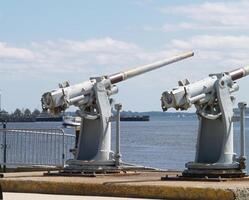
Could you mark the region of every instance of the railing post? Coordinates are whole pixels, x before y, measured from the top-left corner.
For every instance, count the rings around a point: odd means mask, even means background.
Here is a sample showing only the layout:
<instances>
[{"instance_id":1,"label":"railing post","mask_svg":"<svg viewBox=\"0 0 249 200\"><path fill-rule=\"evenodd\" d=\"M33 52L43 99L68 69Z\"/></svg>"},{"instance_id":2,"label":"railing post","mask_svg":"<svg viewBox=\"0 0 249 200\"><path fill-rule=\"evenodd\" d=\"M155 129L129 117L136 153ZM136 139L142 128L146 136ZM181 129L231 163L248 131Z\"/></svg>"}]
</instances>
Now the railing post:
<instances>
[{"instance_id":1,"label":"railing post","mask_svg":"<svg viewBox=\"0 0 249 200\"><path fill-rule=\"evenodd\" d=\"M3 125L3 130L4 128L3 133L3 163L4 161L3 170L4 174L6 171L6 167L7 153L7 146L6 142L7 144L6 135L6 129L5 131L6 127L6 122L4 122Z\"/></svg>"},{"instance_id":2,"label":"railing post","mask_svg":"<svg viewBox=\"0 0 249 200\"><path fill-rule=\"evenodd\" d=\"M115 104L115 108L117 112L116 115L116 148L115 161L115 165L118 166L120 165L121 158L120 147L120 112L122 108L122 104Z\"/></svg>"},{"instance_id":3,"label":"railing post","mask_svg":"<svg viewBox=\"0 0 249 200\"><path fill-rule=\"evenodd\" d=\"M241 158L246 159L245 150L245 116L246 104L247 106L246 102L241 102L237 104L239 105L238 106L240 110L240 135L241 151Z\"/></svg>"},{"instance_id":4,"label":"railing post","mask_svg":"<svg viewBox=\"0 0 249 200\"><path fill-rule=\"evenodd\" d=\"M65 133L63 129L61 129L61 130L63 134L63 140L62 144L63 142L62 147L62 167L64 167L65 163Z\"/></svg>"}]
</instances>

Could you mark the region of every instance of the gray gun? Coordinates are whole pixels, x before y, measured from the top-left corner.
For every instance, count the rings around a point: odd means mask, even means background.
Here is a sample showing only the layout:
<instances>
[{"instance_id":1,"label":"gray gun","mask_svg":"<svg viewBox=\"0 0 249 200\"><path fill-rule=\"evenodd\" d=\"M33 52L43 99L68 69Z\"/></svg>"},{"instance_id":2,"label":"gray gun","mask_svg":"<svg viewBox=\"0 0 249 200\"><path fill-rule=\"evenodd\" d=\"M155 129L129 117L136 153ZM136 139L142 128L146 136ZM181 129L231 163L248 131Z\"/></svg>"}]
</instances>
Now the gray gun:
<instances>
[{"instance_id":1,"label":"gray gun","mask_svg":"<svg viewBox=\"0 0 249 200\"><path fill-rule=\"evenodd\" d=\"M157 62L107 76L95 77L87 81L71 86L67 83L60 86L60 88L46 93L42 95L42 108L51 112L52 113L58 113L65 110L72 105L79 107L78 115L80 116L82 120L80 133L77 148L75 151L75 159L67 161L72 170L76 168L85 169L91 164L91 169L95 168L97 169L115 165L115 158L113 153L111 150L111 132L110 128L112 113L111 114L112 104L112 100L110 96L117 93L118 89L115 84L125 80L139 75L162 67L166 65L174 63L189 57L193 56L193 52L186 52L168 59L162 60ZM116 155L117 159L120 155Z\"/></svg>"},{"instance_id":2,"label":"gray gun","mask_svg":"<svg viewBox=\"0 0 249 200\"><path fill-rule=\"evenodd\" d=\"M233 123L235 120L233 106L235 99L231 94L239 89L238 85L235 81L249 75L249 65L232 71L218 74L212 74L208 77L196 82L191 83L187 80L179 81L179 86L169 92L163 92L161 99L161 105L163 110L165 111L170 108L185 110L189 109L193 105L195 105L199 121L199 125L196 149L196 155L195 162L190 162L186 164L187 170L184 171L183 175L188 176L199 176L203 177L207 176L216 177L220 176L225 177L243 176L245 174L243 170L245 167L245 157L244 153L241 153L240 159L236 157L233 148ZM244 139L241 139L241 152L245 153ZM241 109L245 109L245 103L240 103L239 106ZM243 130L243 115L241 115L242 127ZM241 131L241 138L244 138L243 133L245 131Z\"/></svg>"}]
</instances>

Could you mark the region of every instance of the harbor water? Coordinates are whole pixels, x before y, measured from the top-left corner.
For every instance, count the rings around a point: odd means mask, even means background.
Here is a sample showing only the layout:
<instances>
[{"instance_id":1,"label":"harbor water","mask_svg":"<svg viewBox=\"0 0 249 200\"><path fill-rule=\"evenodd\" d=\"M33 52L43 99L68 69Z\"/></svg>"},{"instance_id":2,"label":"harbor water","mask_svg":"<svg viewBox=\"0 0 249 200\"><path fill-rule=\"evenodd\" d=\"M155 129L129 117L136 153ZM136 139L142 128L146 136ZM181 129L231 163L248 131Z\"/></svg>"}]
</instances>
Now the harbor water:
<instances>
[{"instance_id":1,"label":"harbor water","mask_svg":"<svg viewBox=\"0 0 249 200\"><path fill-rule=\"evenodd\" d=\"M198 126L198 120L193 117L174 117L151 117L149 122L121 122L121 149L122 159L124 162L142 165L156 168L172 170L183 170L186 162L194 160L195 154L195 149ZM30 122L28 123L8 123L6 128L62 128L61 122ZM239 123L235 123L234 130L235 128L234 140L236 153L239 155L240 151L240 146L239 142L240 134L240 130ZM112 149L115 150L115 122L112 125ZM74 134L74 128L64 128L64 131L68 134ZM246 135L246 151L249 155L249 136ZM249 121L247 118L246 123L246 133L249 131ZM32 143L32 140L28 141ZM246 164L249 164L248 160Z\"/></svg>"},{"instance_id":2,"label":"harbor water","mask_svg":"<svg viewBox=\"0 0 249 200\"><path fill-rule=\"evenodd\" d=\"M176 170L174 169L181 170L185 168L185 162L194 161L195 155L195 150L198 128L198 122L197 118L191 117L170 117L172 118L164 117L152 117L150 122L135 123L131 122L121 124L122 136L121 134L122 144L122 152L124 160L130 162L163 169ZM235 151L239 156L240 152L240 130L239 123L235 123L234 128L235 132L234 137L234 145ZM249 153L249 136L246 134L246 152ZM248 133L249 127L249 121L247 118L246 123L246 133ZM247 159L247 166L249 163Z\"/></svg>"}]
</instances>

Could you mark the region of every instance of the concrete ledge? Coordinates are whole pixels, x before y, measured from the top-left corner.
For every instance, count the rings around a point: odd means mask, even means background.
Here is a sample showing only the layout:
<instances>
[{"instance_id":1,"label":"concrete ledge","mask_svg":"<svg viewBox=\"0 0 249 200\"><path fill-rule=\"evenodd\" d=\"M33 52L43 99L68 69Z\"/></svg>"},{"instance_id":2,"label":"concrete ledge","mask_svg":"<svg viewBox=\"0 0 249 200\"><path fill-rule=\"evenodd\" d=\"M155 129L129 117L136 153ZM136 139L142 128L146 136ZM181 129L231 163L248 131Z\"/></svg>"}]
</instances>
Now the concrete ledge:
<instances>
[{"instance_id":1,"label":"concrete ledge","mask_svg":"<svg viewBox=\"0 0 249 200\"><path fill-rule=\"evenodd\" d=\"M18 192L33 193L54 194L77 195L103 196L124 197L147 198L167 199L188 200L234 200L236 196L233 190L227 189L223 189L196 187L186 187L158 185L147 185L115 183L110 182L106 183L92 183L70 182L43 181L27 180L1 180L1 184L4 192Z\"/></svg>"}]
</instances>

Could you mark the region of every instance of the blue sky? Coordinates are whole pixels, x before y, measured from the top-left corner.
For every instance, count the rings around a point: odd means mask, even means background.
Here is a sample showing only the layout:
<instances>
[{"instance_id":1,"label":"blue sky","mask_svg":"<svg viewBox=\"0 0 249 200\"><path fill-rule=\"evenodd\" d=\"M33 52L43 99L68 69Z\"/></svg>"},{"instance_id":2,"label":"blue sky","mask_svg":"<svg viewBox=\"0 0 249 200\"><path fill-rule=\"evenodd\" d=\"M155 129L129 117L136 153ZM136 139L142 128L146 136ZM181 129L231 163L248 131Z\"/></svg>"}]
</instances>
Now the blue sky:
<instances>
[{"instance_id":1,"label":"blue sky","mask_svg":"<svg viewBox=\"0 0 249 200\"><path fill-rule=\"evenodd\" d=\"M88 1L45 0L41 1L21 0L0 1L0 70L1 74L0 85L2 93L2 108L12 112L16 107L33 109L40 108L40 100L42 93L57 88L57 84L67 80L72 84L86 80L92 76L112 73L138 65L152 62L186 50L192 50L196 53L194 57L119 84L119 94L114 98L123 103L124 110L146 111L151 110L160 110L160 97L162 92L176 86L178 81L185 78L194 81L206 76L210 73L225 71L249 64L249 22L249 1L185 1L147 0L134 0L118 1L112 0L100 1L94 0ZM249 77L239 81L241 91L237 92L237 101L242 100L249 101L248 89Z\"/></svg>"}]
</instances>

